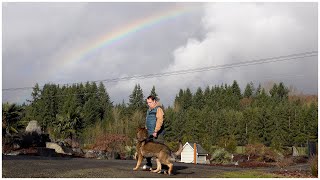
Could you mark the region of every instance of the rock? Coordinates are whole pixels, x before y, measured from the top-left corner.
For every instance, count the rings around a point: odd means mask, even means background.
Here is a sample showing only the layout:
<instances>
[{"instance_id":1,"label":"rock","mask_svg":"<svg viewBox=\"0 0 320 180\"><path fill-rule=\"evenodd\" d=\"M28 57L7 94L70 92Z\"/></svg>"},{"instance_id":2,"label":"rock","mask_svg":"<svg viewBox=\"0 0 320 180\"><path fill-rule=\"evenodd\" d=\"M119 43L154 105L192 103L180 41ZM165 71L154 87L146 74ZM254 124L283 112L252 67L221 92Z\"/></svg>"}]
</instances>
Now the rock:
<instances>
[{"instance_id":1,"label":"rock","mask_svg":"<svg viewBox=\"0 0 320 180\"><path fill-rule=\"evenodd\" d=\"M73 150L71 149L73 148L63 146L60 148L62 148L65 153L65 154L70 155L74 154Z\"/></svg>"},{"instance_id":2,"label":"rock","mask_svg":"<svg viewBox=\"0 0 320 180\"><path fill-rule=\"evenodd\" d=\"M56 153L66 154L71 155L71 153L69 152L65 152L64 148L59 145L56 143L50 142L46 142L46 148L53 149L54 149Z\"/></svg>"},{"instance_id":3,"label":"rock","mask_svg":"<svg viewBox=\"0 0 320 180\"><path fill-rule=\"evenodd\" d=\"M294 146L292 146L293 154L291 155L295 157L300 155L299 154L299 153L296 147Z\"/></svg>"},{"instance_id":4,"label":"rock","mask_svg":"<svg viewBox=\"0 0 320 180\"><path fill-rule=\"evenodd\" d=\"M85 154L85 158L96 158L97 157L97 153L93 150L88 150Z\"/></svg>"},{"instance_id":5,"label":"rock","mask_svg":"<svg viewBox=\"0 0 320 180\"><path fill-rule=\"evenodd\" d=\"M15 156L21 154L21 152L19 151L11 151L11 152L4 154L6 155Z\"/></svg>"},{"instance_id":6,"label":"rock","mask_svg":"<svg viewBox=\"0 0 320 180\"><path fill-rule=\"evenodd\" d=\"M39 134L41 134L41 127L39 126L37 121L35 120L33 120L29 122L27 128L26 126L26 130L25 131L29 133L35 132Z\"/></svg>"},{"instance_id":7,"label":"rock","mask_svg":"<svg viewBox=\"0 0 320 180\"><path fill-rule=\"evenodd\" d=\"M13 143L13 149L20 149L21 148L20 144L16 143Z\"/></svg>"},{"instance_id":8,"label":"rock","mask_svg":"<svg viewBox=\"0 0 320 180\"><path fill-rule=\"evenodd\" d=\"M97 159L107 159L107 156L105 151L98 151L97 154Z\"/></svg>"},{"instance_id":9,"label":"rock","mask_svg":"<svg viewBox=\"0 0 320 180\"><path fill-rule=\"evenodd\" d=\"M80 157L84 157L85 155L84 151L80 148L72 148L73 154L75 156Z\"/></svg>"},{"instance_id":10,"label":"rock","mask_svg":"<svg viewBox=\"0 0 320 180\"><path fill-rule=\"evenodd\" d=\"M79 148L80 146L79 140L75 138L71 139L72 138L68 138L63 141L68 145L66 146L69 146L73 148Z\"/></svg>"}]
</instances>

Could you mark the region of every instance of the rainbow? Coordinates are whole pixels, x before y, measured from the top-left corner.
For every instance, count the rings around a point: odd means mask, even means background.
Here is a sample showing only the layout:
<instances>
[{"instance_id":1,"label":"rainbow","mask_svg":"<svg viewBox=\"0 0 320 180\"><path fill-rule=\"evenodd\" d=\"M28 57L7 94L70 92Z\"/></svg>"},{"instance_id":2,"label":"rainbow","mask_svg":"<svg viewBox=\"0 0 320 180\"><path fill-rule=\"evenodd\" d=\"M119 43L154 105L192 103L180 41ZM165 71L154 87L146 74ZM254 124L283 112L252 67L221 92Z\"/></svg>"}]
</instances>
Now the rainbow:
<instances>
[{"instance_id":1,"label":"rainbow","mask_svg":"<svg viewBox=\"0 0 320 180\"><path fill-rule=\"evenodd\" d=\"M130 35L135 33L144 29L166 21L180 16L187 13L191 12L197 8L197 6L188 7L178 6L166 11L154 14L148 17L143 18L130 23L125 26L109 32L102 36L97 38L93 41L87 45L78 49L74 50L65 57L63 61L65 65L73 65L73 63L77 63L81 61L86 59L95 52L107 47L123 39L124 39Z\"/></svg>"}]
</instances>

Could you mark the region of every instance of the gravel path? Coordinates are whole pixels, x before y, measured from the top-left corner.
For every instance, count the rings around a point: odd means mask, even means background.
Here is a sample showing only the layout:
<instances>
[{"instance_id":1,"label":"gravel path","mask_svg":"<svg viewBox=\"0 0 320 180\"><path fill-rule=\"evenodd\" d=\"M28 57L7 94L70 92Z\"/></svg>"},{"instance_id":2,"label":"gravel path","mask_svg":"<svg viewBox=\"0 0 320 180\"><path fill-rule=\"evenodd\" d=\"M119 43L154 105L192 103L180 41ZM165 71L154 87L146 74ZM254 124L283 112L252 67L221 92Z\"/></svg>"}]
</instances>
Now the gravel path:
<instances>
[{"instance_id":1,"label":"gravel path","mask_svg":"<svg viewBox=\"0 0 320 180\"><path fill-rule=\"evenodd\" d=\"M226 167L199 165L180 163L174 163L174 175L170 176L162 174L153 173L141 170L137 171L133 171L132 169L136 164L136 160L103 160L80 158L56 157L25 156L6 156L2 155L2 177L7 178L38 178L42 177L49 178L66 178L70 177L75 178L150 178L201 178L207 178L214 177L218 174L228 171L239 171L248 170L248 168ZM302 170L308 168L307 164L289 167L292 169ZM272 168L256 168L254 169L271 172L277 169L274 167Z\"/></svg>"}]
</instances>

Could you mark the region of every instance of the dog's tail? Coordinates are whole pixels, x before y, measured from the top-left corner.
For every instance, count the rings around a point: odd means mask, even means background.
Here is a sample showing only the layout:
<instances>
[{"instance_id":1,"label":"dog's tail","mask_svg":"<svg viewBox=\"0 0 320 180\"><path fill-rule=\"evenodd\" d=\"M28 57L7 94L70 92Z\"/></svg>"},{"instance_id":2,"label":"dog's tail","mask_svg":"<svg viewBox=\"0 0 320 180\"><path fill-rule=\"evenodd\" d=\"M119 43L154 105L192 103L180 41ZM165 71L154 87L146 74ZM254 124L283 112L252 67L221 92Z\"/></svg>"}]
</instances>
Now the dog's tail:
<instances>
[{"instance_id":1,"label":"dog's tail","mask_svg":"<svg viewBox=\"0 0 320 180\"><path fill-rule=\"evenodd\" d=\"M183 149L183 145L181 140L179 140L179 147L178 151L173 154L176 156L182 155L181 154L181 153Z\"/></svg>"},{"instance_id":2,"label":"dog's tail","mask_svg":"<svg viewBox=\"0 0 320 180\"><path fill-rule=\"evenodd\" d=\"M181 153L183 149L183 145L180 139L179 142L179 150L178 148L177 152L172 153L171 158L172 161L176 161L177 156L181 155Z\"/></svg>"}]
</instances>

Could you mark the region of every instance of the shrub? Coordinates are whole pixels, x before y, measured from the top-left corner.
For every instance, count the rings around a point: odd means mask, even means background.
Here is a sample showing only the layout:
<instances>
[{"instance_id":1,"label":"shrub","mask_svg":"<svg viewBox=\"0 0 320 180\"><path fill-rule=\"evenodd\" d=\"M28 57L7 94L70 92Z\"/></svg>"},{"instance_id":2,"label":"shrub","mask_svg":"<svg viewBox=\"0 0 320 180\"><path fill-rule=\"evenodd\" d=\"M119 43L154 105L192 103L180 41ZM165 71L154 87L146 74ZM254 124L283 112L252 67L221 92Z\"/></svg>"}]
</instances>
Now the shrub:
<instances>
[{"instance_id":1,"label":"shrub","mask_svg":"<svg viewBox=\"0 0 320 180\"><path fill-rule=\"evenodd\" d=\"M94 150L100 150L109 152L114 151L118 151L123 152L124 150L125 145L128 140L128 137L124 135L118 134L113 134L103 133L105 134L98 135L95 140L95 143L92 145Z\"/></svg>"},{"instance_id":2,"label":"shrub","mask_svg":"<svg viewBox=\"0 0 320 180\"><path fill-rule=\"evenodd\" d=\"M136 151L136 147L134 146L125 146L125 153L126 159L133 159Z\"/></svg>"},{"instance_id":3,"label":"shrub","mask_svg":"<svg viewBox=\"0 0 320 180\"><path fill-rule=\"evenodd\" d=\"M269 148L262 144L247 144L245 148L245 154L249 155L251 161L252 160L270 162L277 162L282 161L284 157L281 152L278 151L273 149Z\"/></svg>"},{"instance_id":4,"label":"shrub","mask_svg":"<svg viewBox=\"0 0 320 180\"><path fill-rule=\"evenodd\" d=\"M264 155L264 151L266 147L262 144L258 143L259 144L247 144L245 147L245 154L249 155L251 157L257 158L262 156L263 153Z\"/></svg>"},{"instance_id":5,"label":"shrub","mask_svg":"<svg viewBox=\"0 0 320 180\"><path fill-rule=\"evenodd\" d=\"M222 148L223 148L230 153L232 153L236 152L237 144L237 142L234 136L230 136L229 138L220 138L218 142L218 146Z\"/></svg>"},{"instance_id":6,"label":"shrub","mask_svg":"<svg viewBox=\"0 0 320 180\"><path fill-rule=\"evenodd\" d=\"M219 163L225 164L226 163L230 163L231 161L231 154L228 152L223 148L219 148L217 149L213 152L213 153L211 157L210 162Z\"/></svg>"},{"instance_id":7,"label":"shrub","mask_svg":"<svg viewBox=\"0 0 320 180\"><path fill-rule=\"evenodd\" d=\"M318 177L318 155L314 155L313 157L312 155L308 162L311 168L311 172L313 176Z\"/></svg>"}]
</instances>

